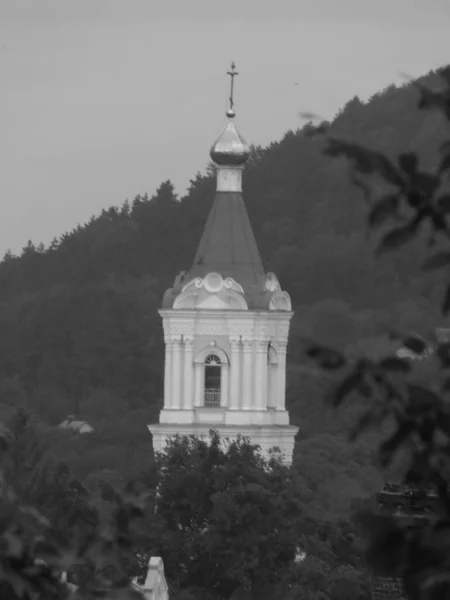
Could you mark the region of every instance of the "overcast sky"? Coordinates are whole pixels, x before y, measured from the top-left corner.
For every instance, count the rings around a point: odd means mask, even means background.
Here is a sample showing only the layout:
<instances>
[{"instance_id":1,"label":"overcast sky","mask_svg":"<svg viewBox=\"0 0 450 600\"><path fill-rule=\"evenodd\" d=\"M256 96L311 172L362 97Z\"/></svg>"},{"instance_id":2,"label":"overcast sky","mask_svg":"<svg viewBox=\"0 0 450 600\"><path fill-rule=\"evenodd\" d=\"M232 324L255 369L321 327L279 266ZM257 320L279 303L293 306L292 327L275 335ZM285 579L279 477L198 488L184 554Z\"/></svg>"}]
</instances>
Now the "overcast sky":
<instances>
[{"instance_id":1,"label":"overcast sky","mask_svg":"<svg viewBox=\"0 0 450 600\"><path fill-rule=\"evenodd\" d=\"M354 94L364 99L391 83L402 83L401 72L416 76L449 62L450 0L207 0L0 0L0 175L0 256L8 247L18 253L28 240L47 242L106 208L147 192L150 196L161 182L170 177L181 196L197 171L203 172L209 158L209 148L224 123L229 81L225 73L233 59L240 74L236 80L235 97L238 127L249 143L267 144L302 124L298 117L299 111L311 111L330 119Z\"/></svg>"}]
</instances>

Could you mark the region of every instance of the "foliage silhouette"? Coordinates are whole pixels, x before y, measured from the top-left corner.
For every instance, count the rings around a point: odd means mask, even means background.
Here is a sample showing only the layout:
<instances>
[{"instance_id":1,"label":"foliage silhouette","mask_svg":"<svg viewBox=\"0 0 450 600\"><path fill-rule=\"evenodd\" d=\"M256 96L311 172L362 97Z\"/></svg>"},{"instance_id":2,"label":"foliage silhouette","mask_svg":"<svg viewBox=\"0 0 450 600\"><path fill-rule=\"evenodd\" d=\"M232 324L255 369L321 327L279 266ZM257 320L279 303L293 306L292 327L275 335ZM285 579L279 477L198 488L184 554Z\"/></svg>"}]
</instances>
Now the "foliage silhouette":
<instances>
[{"instance_id":1,"label":"foliage silhouette","mask_svg":"<svg viewBox=\"0 0 450 600\"><path fill-rule=\"evenodd\" d=\"M450 592L450 567L448 551L450 540L450 503L448 458L450 453L450 411L448 401L448 343L437 341L432 359L438 362L441 376L424 386L408 379L412 367L404 360L392 355L376 361L363 358L348 366L342 357L338 366L347 370L345 377L335 387L332 397L333 406L340 407L353 393L369 401L353 433L355 438L374 425L390 433L378 447L378 462L383 467L388 466L400 451L406 450L408 463L402 482L414 489L433 490L439 501L439 509L421 528L410 530L399 520L391 516L363 513L359 517L369 536L367 556L372 566L380 573L403 578L404 587L409 598L432 600L447 597ZM450 143L441 144L439 158L433 170L421 171L416 153L401 153L396 161L362 146L333 138L327 138L324 153L336 158L344 157L350 162L353 179L362 190L370 204L368 224L373 231L385 227L377 246L378 253L392 252L415 239L426 226L428 230L428 245L434 253L422 263L424 269L449 267L450 254L444 249L450 237L448 225L449 204L446 189L450 164ZM439 90L430 90L419 83L419 108L440 110L450 121L450 67L438 72L444 82ZM396 191L377 196L365 178L375 175ZM419 355L426 351L426 343L422 340L405 336L403 345ZM306 353L326 369L333 367L319 358L330 349L309 345ZM443 315L450 310L450 283L442 305Z\"/></svg>"},{"instance_id":2,"label":"foliage silhouette","mask_svg":"<svg viewBox=\"0 0 450 600\"><path fill-rule=\"evenodd\" d=\"M61 575L68 573L77 585L77 598L84 599L103 597L125 599L138 597L130 584L130 577L136 567L136 558L132 542L132 521L144 515L143 499L135 494L115 494L111 508L108 512L105 503L97 507L82 484L73 478L68 467L57 462L42 442L36 424L21 410L2 433L1 487L0 559L2 571L0 586L1 597L9 600L26 599L64 599L70 596L71 590Z\"/></svg>"},{"instance_id":3,"label":"foliage silhouette","mask_svg":"<svg viewBox=\"0 0 450 600\"><path fill-rule=\"evenodd\" d=\"M295 558L302 513L296 482L289 468L283 465L280 457L275 454L267 461L259 454L259 448L240 436L235 442L220 438L217 432L211 431L207 440L191 436L177 436L170 441L165 452L158 455L156 463L159 476L157 506L157 515L162 524L163 537L155 541L156 550L164 559L168 576L181 587L196 586L221 598L229 598L240 589L249 591L255 599L265 590L279 581L283 573Z\"/></svg>"}]
</instances>

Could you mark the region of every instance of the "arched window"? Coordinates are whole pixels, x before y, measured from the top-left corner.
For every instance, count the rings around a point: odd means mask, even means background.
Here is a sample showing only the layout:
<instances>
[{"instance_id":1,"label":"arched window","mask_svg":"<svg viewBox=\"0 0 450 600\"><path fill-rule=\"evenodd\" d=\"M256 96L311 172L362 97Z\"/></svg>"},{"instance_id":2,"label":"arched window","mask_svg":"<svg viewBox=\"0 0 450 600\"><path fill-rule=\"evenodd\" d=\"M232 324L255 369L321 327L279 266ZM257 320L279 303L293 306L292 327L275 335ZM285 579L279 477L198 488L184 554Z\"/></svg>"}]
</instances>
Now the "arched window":
<instances>
[{"instance_id":1,"label":"arched window","mask_svg":"<svg viewBox=\"0 0 450 600\"><path fill-rule=\"evenodd\" d=\"M221 360L216 354L209 354L205 360L205 384L204 388L205 390L204 394L205 406L210 407L220 407L221 381Z\"/></svg>"}]
</instances>

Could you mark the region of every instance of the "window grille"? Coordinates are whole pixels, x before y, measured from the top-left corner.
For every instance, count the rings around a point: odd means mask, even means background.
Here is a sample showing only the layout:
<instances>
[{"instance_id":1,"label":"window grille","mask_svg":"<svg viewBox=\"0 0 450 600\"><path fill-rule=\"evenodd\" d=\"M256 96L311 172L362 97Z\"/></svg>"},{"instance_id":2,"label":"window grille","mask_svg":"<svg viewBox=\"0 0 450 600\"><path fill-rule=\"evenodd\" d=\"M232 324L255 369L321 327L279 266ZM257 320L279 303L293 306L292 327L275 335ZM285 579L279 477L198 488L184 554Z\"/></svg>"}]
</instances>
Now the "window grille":
<instances>
[{"instance_id":1,"label":"window grille","mask_svg":"<svg viewBox=\"0 0 450 600\"><path fill-rule=\"evenodd\" d=\"M221 385L221 360L217 355L211 354L205 360L205 380L204 403L205 407L220 407Z\"/></svg>"}]
</instances>

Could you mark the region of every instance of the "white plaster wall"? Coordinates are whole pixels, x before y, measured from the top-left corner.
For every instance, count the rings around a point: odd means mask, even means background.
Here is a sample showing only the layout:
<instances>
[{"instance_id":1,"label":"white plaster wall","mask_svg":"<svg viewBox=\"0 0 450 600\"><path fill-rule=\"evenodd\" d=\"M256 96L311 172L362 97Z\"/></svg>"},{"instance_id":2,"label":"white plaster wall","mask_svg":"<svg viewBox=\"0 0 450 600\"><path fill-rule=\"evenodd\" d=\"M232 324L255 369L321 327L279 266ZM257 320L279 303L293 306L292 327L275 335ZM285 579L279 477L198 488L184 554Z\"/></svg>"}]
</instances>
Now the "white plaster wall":
<instances>
[{"instance_id":1,"label":"white plaster wall","mask_svg":"<svg viewBox=\"0 0 450 600\"><path fill-rule=\"evenodd\" d=\"M213 426L239 431L249 427L256 442L265 448L287 442L289 453L297 428L289 427L289 415L284 406L284 394L279 386L272 385L266 394L270 409L265 405L261 409L256 403L255 391L256 379L255 366L257 353L255 345L259 342L265 345L270 341L275 348L284 348L287 343L290 321L292 314L285 311L246 311L171 309L159 311L162 317L166 342L180 341L185 337L193 340L192 378L195 382L195 356L202 350L209 347L209 342L215 341L218 347L225 351L230 361L232 361L231 340L248 340L251 344L251 370L248 377L243 376L243 365L242 346L239 346L241 354L239 373L240 408L236 410L202 408L184 408L176 409L167 404L167 395L171 391L165 389L165 408L161 411L159 423L148 427L154 434L155 450L162 448L167 435L172 435L181 427L181 432L187 435L201 430L207 431ZM181 345L180 372L172 375L177 377L183 391L185 376L183 342ZM247 410L243 410L243 385L244 379L251 382L250 402L245 404ZM232 362L230 368L229 393L233 368ZM191 406L193 406L195 393L193 389ZM284 368L283 363L274 370ZM210 352L214 352L213 345Z\"/></svg>"},{"instance_id":2,"label":"white plaster wall","mask_svg":"<svg viewBox=\"0 0 450 600\"><path fill-rule=\"evenodd\" d=\"M229 338L227 334L221 335L198 335L198 336L194 334L194 357L204 348L209 346L210 342L213 341L229 356L230 349ZM210 346L212 354L214 351L214 346Z\"/></svg>"}]
</instances>

